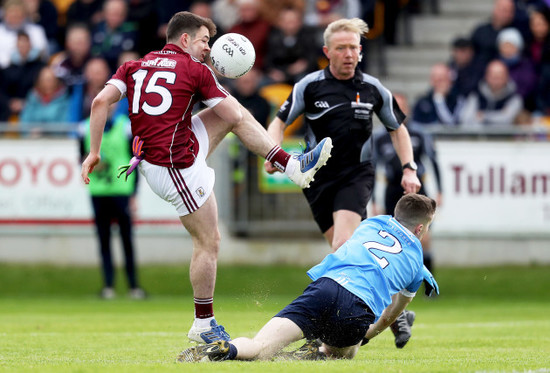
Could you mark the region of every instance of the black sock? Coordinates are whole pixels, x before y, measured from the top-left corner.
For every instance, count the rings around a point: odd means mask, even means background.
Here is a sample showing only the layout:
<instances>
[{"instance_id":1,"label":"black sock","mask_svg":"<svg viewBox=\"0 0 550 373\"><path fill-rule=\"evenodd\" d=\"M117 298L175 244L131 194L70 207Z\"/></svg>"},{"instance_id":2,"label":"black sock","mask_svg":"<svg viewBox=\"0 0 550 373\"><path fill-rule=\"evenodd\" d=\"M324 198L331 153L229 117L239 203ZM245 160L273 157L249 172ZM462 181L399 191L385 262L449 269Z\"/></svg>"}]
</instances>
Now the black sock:
<instances>
[{"instance_id":1,"label":"black sock","mask_svg":"<svg viewBox=\"0 0 550 373\"><path fill-rule=\"evenodd\" d=\"M229 351L227 356L226 356L224 360L235 360L236 357L238 352L236 346L230 343Z\"/></svg>"}]
</instances>

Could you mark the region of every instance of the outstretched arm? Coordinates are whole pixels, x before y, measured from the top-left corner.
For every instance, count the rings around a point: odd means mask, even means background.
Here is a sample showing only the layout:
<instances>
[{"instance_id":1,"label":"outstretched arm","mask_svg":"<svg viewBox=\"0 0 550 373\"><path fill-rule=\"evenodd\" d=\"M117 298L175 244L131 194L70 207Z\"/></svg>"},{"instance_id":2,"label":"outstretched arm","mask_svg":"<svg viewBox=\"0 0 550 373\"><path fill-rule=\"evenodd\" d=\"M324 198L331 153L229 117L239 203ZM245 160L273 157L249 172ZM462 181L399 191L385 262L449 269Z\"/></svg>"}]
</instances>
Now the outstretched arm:
<instances>
[{"instance_id":1,"label":"outstretched arm","mask_svg":"<svg viewBox=\"0 0 550 373\"><path fill-rule=\"evenodd\" d=\"M390 132L390 136L394 147L402 165L414 161L412 147L410 137L407 128L402 124L394 131ZM407 168L403 170L403 176L401 185L406 193L416 193L420 189L421 183L417 176L415 171Z\"/></svg>"},{"instance_id":2,"label":"outstretched arm","mask_svg":"<svg viewBox=\"0 0 550 373\"><path fill-rule=\"evenodd\" d=\"M412 301L413 297L408 297L400 293L395 293L392 298L392 302L383 312L381 316L375 324L371 324L365 336L365 339L369 340L375 337L379 334L385 329L392 324L401 313L411 301Z\"/></svg>"}]
</instances>

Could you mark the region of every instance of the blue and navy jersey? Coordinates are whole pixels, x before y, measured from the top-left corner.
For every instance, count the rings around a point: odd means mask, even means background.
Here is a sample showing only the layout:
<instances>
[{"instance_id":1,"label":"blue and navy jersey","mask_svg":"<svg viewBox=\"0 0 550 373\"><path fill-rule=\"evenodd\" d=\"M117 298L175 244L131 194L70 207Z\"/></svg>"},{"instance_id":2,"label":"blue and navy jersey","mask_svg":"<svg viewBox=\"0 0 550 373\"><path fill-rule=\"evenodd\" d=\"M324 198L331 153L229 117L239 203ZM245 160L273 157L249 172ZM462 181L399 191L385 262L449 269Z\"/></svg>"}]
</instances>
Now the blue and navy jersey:
<instances>
[{"instance_id":1,"label":"blue and navy jersey","mask_svg":"<svg viewBox=\"0 0 550 373\"><path fill-rule=\"evenodd\" d=\"M319 264L308 271L308 276L314 281L321 277L327 277L332 279L364 301L371 309L378 319L383 311L391 302L391 296L402 291L408 296L414 296L421 284L423 279L421 271L423 264L422 246L419 239L392 217L388 215L383 215L364 220L349 240L334 253L330 254Z\"/></svg>"}]
</instances>

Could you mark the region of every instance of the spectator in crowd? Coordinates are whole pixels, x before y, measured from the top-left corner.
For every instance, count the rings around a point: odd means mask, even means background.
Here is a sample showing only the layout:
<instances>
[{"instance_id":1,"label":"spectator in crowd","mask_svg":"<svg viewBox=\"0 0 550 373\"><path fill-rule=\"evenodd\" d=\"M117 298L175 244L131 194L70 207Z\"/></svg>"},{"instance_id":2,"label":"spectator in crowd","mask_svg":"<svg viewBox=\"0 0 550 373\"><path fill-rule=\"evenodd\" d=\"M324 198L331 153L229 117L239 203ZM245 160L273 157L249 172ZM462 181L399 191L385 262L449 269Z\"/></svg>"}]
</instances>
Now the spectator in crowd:
<instances>
[{"instance_id":1,"label":"spectator in crowd","mask_svg":"<svg viewBox=\"0 0 550 373\"><path fill-rule=\"evenodd\" d=\"M116 71L118 59L118 56L124 51L135 50L137 42L137 30L135 24L127 21L128 6L125 0L107 0L104 5L103 10L104 20L99 23L93 28L92 35L92 55L102 57L106 59L112 72Z\"/></svg>"},{"instance_id":2,"label":"spectator in crowd","mask_svg":"<svg viewBox=\"0 0 550 373\"><path fill-rule=\"evenodd\" d=\"M255 48L256 56L254 67L263 71L264 67L264 60L267 50L268 40L271 30L271 26L268 21L263 18L261 8L262 4L260 0L236 0L239 7L239 22L237 23L228 30L229 33L238 33L243 35L249 39Z\"/></svg>"},{"instance_id":3,"label":"spectator in crowd","mask_svg":"<svg viewBox=\"0 0 550 373\"><path fill-rule=\"evenodd\" d=\"M71 96L68 118L69 122L77 123L90 116L92 102L96 95L101 91L111 74L111 72L106 60L100 57L94 57L87 62L84 69L84 82L74 86Z\"/></svg>"},{"instance_id":4,"label":"spectator in crowd","mask_svg":"<svg viewBox=\"0 0 550 373\"><path fill-rule=\"evenodd\" d=\"M25 4L28 19L35 24L42 26L45 32L46 37L48 41L48 54L51 55L59 51L60 47L58 41L59 26L58 21L58 12L54 4L49 0L23 0L24 6Z\"/></svg>"},{"instance_id":5,"label":"spectator in crowd","mask_svg":"<svg viewBox=\"0 0 550 373\"><path fill-rule=\"evenodd\" d=\"M102 17L104 0L74 0L67 10L66 19L67 27L74 23L84 23L91 29L102 20Z\"/></svg>"},{"instance_id":6,"label":"spectator in crowd","mask_svg":"<svg viewBox=\"0 0 550 373\"><path fill-rule=\"evenodd\" d=\"M72 93L73 87L84 83L85 79L84 74L84 67L91 57L90 53L91 47L91 35L89 30L84 23L75 23L68 27L65 42L65 49L51 64L53 67L57 77L63 81Z\"/></svg>"},{"instance_id":7,"label":"spectator in crowd","mask_svg":"<svg viewBox=\"0 0 550 373\"><path fill-rule=\"evenodd\" d=\"M484 72L484 66L478 61L480 60L474 58L474 51L472 43L470 39L462 37L458 37L452 42L451 57L448 65L451 70L451 74L453 81L452 91L460 97L466 97L470 92L474 90L483 76Z\"/></svg>"},{"instance_id":8,"label":"spectator in crowd","mask_svg":"<svg viewBox=\"0 0 550 373\"><path fill-rule=\"evenodd\" d=\"M254 68L247 73L234 81L232 92L233 96L247 109L250 111L253 116L262 126L266 127L268 123L267 123L271 110L269 102L259 94L259 89L262 78L262 72Z\"/></svg>"},{"instance_id":9,"label":"spectator in crowd","mask_svg":"<svg viewBox=\"0 0 550 373\"><path fill-rule=\"evenodd\" d=\"M140 54L145 54L152 49L156 49L159 45L156 33L151 31L158 29L158 16L156 12L156 0L125 0L128 4L128 11L127 22L135 24L137 30L136 45L131 49L136 51Z\"/></svg>"},{"instance_id":10,"label":"spectator in crowd","mask_svg":"<svg viewBox=\"0 0 550 373\"><path fill-rule=\"evenodd\" d=\"M18 31L23 31L29 36L32 46L38 50L42 58L48 57L48 42L43 27L28 21L25 7L21 0L5 0L3 7L3 16L0 25L0 68L4 68L8 66L10 62L10 58L16 50L17 40L17 35Z\"/></svg>"},{"instance_id":11,"label":"spectator in crowd","mask_svg":"<svg viewBox=\"0 0 550 373\"><path fill-rule=\"evenodd\" d=\"M383 210L379 207L373 195L372 204L374 216L384 213L388 215L394 215L396 205L398 201L403 195L404 191L401 185L402 171L402 167L399 159L392 145L390 135L385 131L379 131L375 137L374 144L376 163L382 166L386 182L386 187L384 193ZM419 194L428 195L425 186L426 172L427 170L424 164L425 159L431 163L436 189L436 198L437 206L440 207L442 203L442 186L439 165L436 154L433 138L420 126L411 121L404 120L410 135L414 159L418 167L417 174L422 183ZM433 273L433 266L431 244L431 235L427 232L421 240L423 253L423 262L427 269ZM409 106L405 95L395 92L394 97L399 106L407 116L409 112Z\"/></svg>"},{"instance_id":12,"label":"spectator in crowd","mask_svg":"<svg viewBox=\"0 0 550 373\"><path fill-rule=\"evenodd\" d=\"M211 0L194 0L189 7L189 11L194 14L198 15L205 18L213 19L213 8ZM212 45L222 33L219 32L215 35L214 35L210 41Z\"/></svg>"},{"instance_id":13,"label":"spectator in crowd","mask_svg":"<svg viewBox=\"0 0 550 373\"><path fill-rule=\"evenodd\" d=\"M489 21L476 27L471 36L472 43L474 48L476 58L478 58L484 66L490 61L498 57L498 53L496 40L499 32L507 27L514 27L515 6L513 0L495 0L494 3L491 17Z\"/></svg>"},{"instance_id":14,"label":"spectator in crowd","mask_svg":"<svg viewBox=\"0 0 550 373\"><path fill-rule=\"evenodd\" d=\"M543 63L550 63L550 9L545 6L543 7L539 7L530 12L529 22L531 34L531 37L526 48L527 55L535 65L537 73L541 72Z\"/></svg>"},{"instance_id":15,"label":"spectator in crowd","mask_svg":"<svg viewBox=\"0 0 550 373\"><path fill-rule=\"evenodd\" d=\"M3 76L0 85L9 98L9 106L10 116L14 115L18 116L23 108L27 96L33 87L41 70L46 64L40 59L40 53L36 48L32 48L31 42L29 36L23 31L19 31L17 37L17 49L13 52L10 60L10 64L3 72Z\"/></svg>"},{"instance_id":16,"label":"spectator in crowd","mask_svg":"<svg viewBox=\"0 0 550 373\"><path fill-rule=\"evenodd\" d=\"M485 125L511 125L515 123L515 119L519 115L523 108L521 96L516 91L515 83L510 79L507 67L502 61L496 60L492 60L487 67L484 79L479 83L478 88L469 95L460 114L460 121L464 126Z\"/></svg>"},{"instance_id":17,"label":"spectator in crowd","mask_svg":"<svg viewBox=\"0 0 550 373\"><path fill-rule=\"evenodd\" d=\"M354 0L328 1L309 0L305 0L304 24L311 27L315 28L317 32L317 37L315 41L315 44L318 49L322 49L323 43L323 32L328 25L335 20L343 18L360 18L362 14L360 0Z\"/></svg>"},{"instance_id":18,"label":"spectator in crowd","mask_svg":"<svg viewBox=\"0 0 550 373\"><path fill-rule=\"evenodd\" d=\"M458 124L458 115L462 104L462 100L452 89L451 71L447 65L443 63L439 63L432 66L430 74L430 82L431 88L429 92L419 99L414 108L412 119L415 123L426 125L446 125L453 126Z\"/></svg>"},{"instance_id":19,"label":"spectator in crowd","mask_svg":"<svg viewBox=\"0 0 550 373\"><path fill-rule=\"evenodd\" d=\"M190 7L194 0L181 0L177 1L171 0L156 0L156 11L158 20L158 24L156 34L158 46L153 49L162 49L162 48L166 41L166 32L168 23L171 17L176 13L182 11L189 11Z\"/></svg>"},{"instance_id":20,"label":"spectator in crowd","mask_svg":"<svg viewBox=\"0 0 550 373\"><path fill-rule=\"evenodd\" d=\"M359 0L328 1L305 0L306 5L305 10L305 24L311 26L320 28L324 30L329 24L336 20L343 18L353 18L361 16L361 4Z\"/></svg>"},{"instance_id":21,"label":"spectator in crowd","mask_svg":"<svg viewBox=\"0 0 550 373\"><path fill-rule=\"evenodd\" d=\"M125 63L129 61L138 60L140 57L139 53L135 51L126 51L119 54L118 65L119 67ZM120 114L128 116L129 115L128 106L128 98L124 96L116 105L116 112L112 115L118 115Z\"/></svg>"},{"instance_id":22,"label":"spectator in crowd","mask_svg":"<svg viewBox=\"0 0 550 373\"><path fill-rule=\"evenodd\" d=\"M298 11L303 17L305 10L305 0L263 0L264 7L263 8L263 13L264 17L270 24L275 25L279 22L279 16L284 9L294 9Z\"/></svg>"},{"instance_id":23,"label":"spectator in crowd","mask_svg":"<svg viewBox=\"0 0 550 373\"><path fill-rule=\"evenodd\" d=\"M547 64L542 66L538 88L538 92L536 98L536 111L538 115L550 117L550 65Z\"/></svg>"},{"instance_id":24,"label":"spectator in crowd","mask_svg":"<svg viewBox=\"0 0 550 373\"><path fill-rule=\"evenodd\" d=\"M94 170L93 181L89 186L94 214L94 220L99 247L103 280L103 287L99 296L104 299L112 299L116 297L114 267L111 244L111 227L114 220L118 225L124 254L125 272L129 290L128 295L134 299L145 299L146 293L139 287L135 260L134 245L132 230L132 215L135 211L136 172L129 176L127 182L116 177L118 165L127 163L132 156L131 133L129 116L114 114L114 107L111 107L103 135L102 144L101 161ZM82 160L90 150L90 140L89 117L83 124L83 137L81 143Z\"/></svg>"},{"instance_id":25,"label":"spectator in crowd","mask_svg":"<svg viewBox=\"0 0 550 373\"><path fill-rule=\"evenodd\" d=\"M265 58L265 66L266 74L270 82L275 83L285 83L293 85L307 74L317 69L317 57L318 53L311 41L314 36L314 32L311 28L303 26L303 15L297 8L286 8L281 11L276 25L273 29L268 38L267 51Z\"/></svg>"},{"instance_id":26,"label":"spectator in crowd","mask_svg":"<svg viewBox=\"0 0 550 373\"><path fill-rule=\"evenodd\" d=\"M239 22L239 6L238 4L239 0L214 0L212 4L212 19L219 28L220 35L224 33Z\"/></svg>"},{"instance_id":27,"label":"spectator in crowd","mask_svg":"<svg viewBox=\"0 0 550 373\"><path fill-rule=\"evenodd\" d=\"M526 57L522 54L524 44L523 39L519 31L513 28L506 28L500 32L497 38L497 42L499 53L499 59L507 65L511 80L515 81L517 93L523 98L523 105L528 111L533 111L535 107L535 92L537 84L537 76L534 64Z\"/></svg>"},{"instance_id":28,"label":"spectator in crowd","mask_svg":"<svg viewBox=\"0 0 550 373\"><path fill-rule=\"evenodd\" d=\"M9 106L9 100L7 95L1 88L0 90L0 122L5 122L9 120L11 115L10 109ZM3 73L4 72L0 71L0 79L3 79Z\"/></svg>"},{"instance_id":29,"label":"spectator in crowd","mask_svg":"<svg viewBox=\"0 0 550 373\"><path fill-rule=\"evenodd\" d=\"M22 130L27 130L34 134L39 134L47 127L43 124L62 124L67 122L68 118L69 97L66 88L61 80L56 77L52 68L48 66L44 66L41 70L34 87L27 96L23 109L20 116L20 125Z\"/></svg>"},{"instance_id":30,"label":"spectator in crowd","mask_svg":"<svg viewBox=\"0 0 550 373\"><path fill-rule=\"evenodd\" d=\"M208 0L194 0L191 4L189 8L189 11L193 13L201 16L207 18L211 18L212 16L212 1Z\"/></svg>"}]
</instances>

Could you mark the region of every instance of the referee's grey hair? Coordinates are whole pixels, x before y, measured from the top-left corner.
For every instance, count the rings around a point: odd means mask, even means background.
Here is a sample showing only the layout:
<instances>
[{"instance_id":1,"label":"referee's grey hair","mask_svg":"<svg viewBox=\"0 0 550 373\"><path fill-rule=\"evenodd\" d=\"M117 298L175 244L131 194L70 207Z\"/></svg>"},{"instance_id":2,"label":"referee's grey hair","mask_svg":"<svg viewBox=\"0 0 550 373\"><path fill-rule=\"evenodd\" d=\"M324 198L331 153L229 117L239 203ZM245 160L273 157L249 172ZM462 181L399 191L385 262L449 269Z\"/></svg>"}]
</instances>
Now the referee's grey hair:
<instances>
[{"instance_id":1,"label":"referee's grey hair","mask_svg":"<svg viewBox=\"0 0 550 373\"><path fill-rule=\"evenodd\" d=\"M365 36L367 32L368 34L369 28L366 22L361 19L357 18L353 18L349 19L344 18L334 21L328 25L324 32L323 37L325 46L328 46L329 38L336 32L343 31L347 31L356 33L360 36L358 37Z\"/></svg>"}]
</instances>

